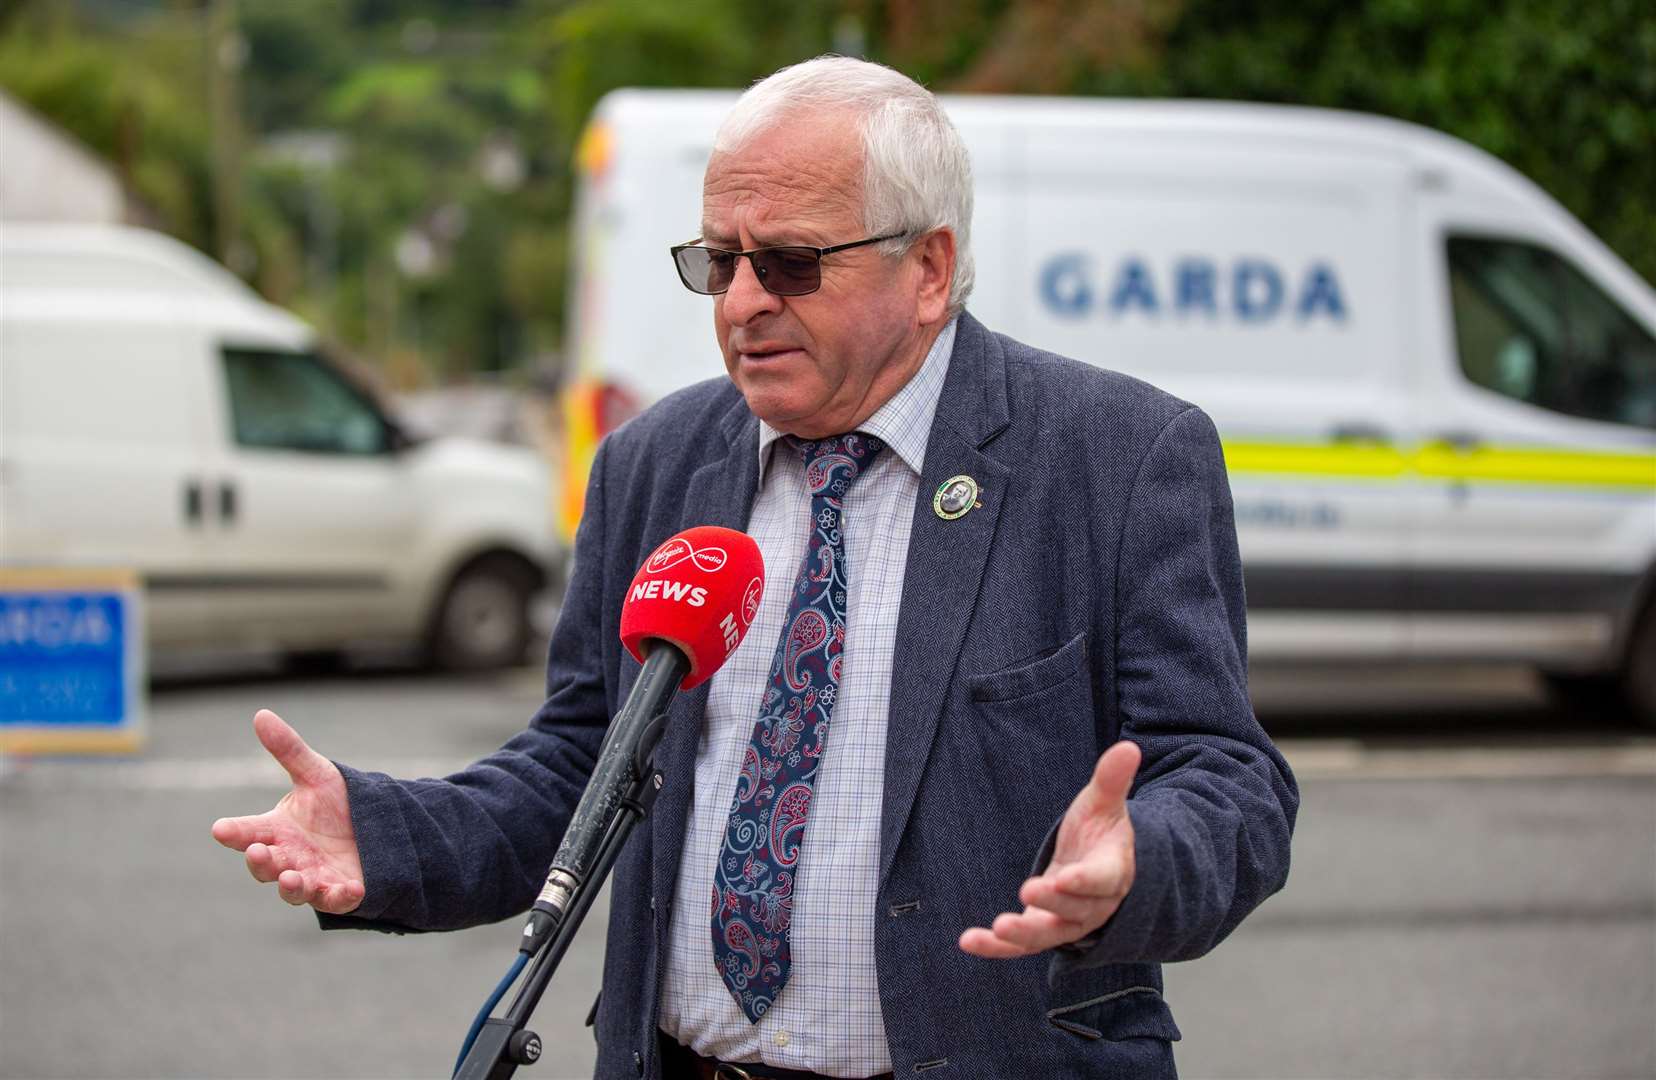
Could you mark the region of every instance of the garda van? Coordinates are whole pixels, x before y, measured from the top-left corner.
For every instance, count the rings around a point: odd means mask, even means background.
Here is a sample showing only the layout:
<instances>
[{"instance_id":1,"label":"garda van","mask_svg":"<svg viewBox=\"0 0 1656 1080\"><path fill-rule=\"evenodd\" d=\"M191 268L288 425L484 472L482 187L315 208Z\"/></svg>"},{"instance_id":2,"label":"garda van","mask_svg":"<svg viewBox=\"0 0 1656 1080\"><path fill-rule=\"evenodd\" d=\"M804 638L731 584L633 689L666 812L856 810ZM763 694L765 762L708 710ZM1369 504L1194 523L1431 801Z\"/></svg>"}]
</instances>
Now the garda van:
<instances>
[{"instance_id":1,"label":"garda van","mask_svg":"<svg viewBox=\"0 0 1656 1080\"><path fill-rule=\"evenodd\" d=\"M1560 688L1597 689L1617 673L1638 713L1656 719L1656 297L1648 285L1537 186L1489 155L1438 132L1373 116L1264 105L977 97L942 99L971 153L977 201L971 236L978 281L968 306L986 325L1037 346L1138 376L1202 406L1219 425L1231 478L1247 586L1251 656L1257 660L1512 660L1540 666ZM697 234L702 168L732 93L626 90L602 100L581 143L571 350L577 373L566 400L571 466L563 495L566 528L578 512L585 471L597 439L629 408L722 370L707 300L680 287L666 249Z\"/></svg>"},{"instance_id":2,"label":"garda van","mask_svg":"<svg viewBox=\"0 0 1656 1080\"><path fill-rule=\"evenodd\" d=\"M557 550L547 469L530 451L486 444L411 438L362 387L321 354L314 333L297 318L263 301L225 269L181 243L126 226L0 225L0 565L135 568L145 581L149 646L164 657L188 651L255 648L314 654L361 643L422 645L443 666L477 668L522 662L530 631L529 601L547 580Z\"/></svg>"}]
</instances>

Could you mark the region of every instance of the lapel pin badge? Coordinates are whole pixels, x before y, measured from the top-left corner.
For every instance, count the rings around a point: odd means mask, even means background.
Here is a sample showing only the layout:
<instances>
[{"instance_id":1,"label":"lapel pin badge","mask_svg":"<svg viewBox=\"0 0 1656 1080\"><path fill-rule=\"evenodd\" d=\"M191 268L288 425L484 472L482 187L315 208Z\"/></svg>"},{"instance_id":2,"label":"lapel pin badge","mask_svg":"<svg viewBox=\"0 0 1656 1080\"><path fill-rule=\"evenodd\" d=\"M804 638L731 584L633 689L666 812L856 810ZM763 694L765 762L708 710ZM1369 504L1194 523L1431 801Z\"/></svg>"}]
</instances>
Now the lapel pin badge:
<instances>
[{"instance_id":1,"label":"lapel pin badge","mask_svg":"<svg viewBox=\"0 0 1656 1080\"><path fill-rule=\"evenodd\" d=\"M982 504L979 500L980 489L974 478L966 475L957 475L943 482L938 488L932 500L933 512L940 518L947 521L959 519L973 509L981 508Z\"/></svg>"}]
</instances>

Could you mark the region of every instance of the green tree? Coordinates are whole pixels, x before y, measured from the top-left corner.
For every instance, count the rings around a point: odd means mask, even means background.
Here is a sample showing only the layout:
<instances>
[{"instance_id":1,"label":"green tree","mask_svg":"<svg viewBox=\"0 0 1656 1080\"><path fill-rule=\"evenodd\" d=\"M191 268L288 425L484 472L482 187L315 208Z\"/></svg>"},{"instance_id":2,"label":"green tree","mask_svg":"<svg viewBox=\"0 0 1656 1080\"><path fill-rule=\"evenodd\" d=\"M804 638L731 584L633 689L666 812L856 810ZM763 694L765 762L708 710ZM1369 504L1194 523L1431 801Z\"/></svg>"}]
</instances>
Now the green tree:
<instances>
[{"instance_id":1,"label":"green tree","mask_svg":"<svg viewBox=\"0 0 1656 1080\"><path fill-rule=\"evenodd\" d=\"M1291 5L1254 0L805 0L786 6L747 0L237 0L238 32L245 45L239 95L247 144L240 231L257 256L249 275L265 294L308 315L349 348L383 360L413 356L430 376L512 367L557 346L563 321L574 151L594 104L619 86L741 87L783 65L836 48L891 63L939 90L1219 98L1317 105L1382 113L1447 131L1502 157L1555 195L1649 279L1656 279L1656 207L1647 196L1656 166L1656 18L1636 0L1602 0L1582 8L1563 0L1301 0ZM0 84L107 158L167 229L210 252L221 249L213 210L204 0L13 0L0 6Z\"/></svg>"},{"instance_id":2,"label":"green tree","mask_svg":"<svg viewBox=\"0 0 1656 1080\"><path fill-rule=\"evenodd\" d=\"M200 38L171 25L162 27L160 32L124 43L85 35L74 22L61 17L29 19L27 11L10 19L0 40L0 85L111 163L126 184L176 235L203 247L213 238L206 119L199 103L202 82L189 86L190 75L204 80Z\"/></svg>"},{"instance_id":3,"label":"green tree","mask_svg":"<svg viewBox=\"0 0 1656 1080\"><path fill-rule=\"evenodd\" d=\"M1151 76L1121 77L1102 72L1076 89L1286 102L1370 111L1416 122L1457 135L1500 157L1547 189L1650 280L1656 280L1656 206L1649 197L1656 168L1656 13L1640 0L1603 0L1585 5L1559 0L1434 0L1372 0L1359 4L1319 0L1279 6L1254 0L1191 0L1165 40L1162 64Z\"/></svg>"}]
</instances>

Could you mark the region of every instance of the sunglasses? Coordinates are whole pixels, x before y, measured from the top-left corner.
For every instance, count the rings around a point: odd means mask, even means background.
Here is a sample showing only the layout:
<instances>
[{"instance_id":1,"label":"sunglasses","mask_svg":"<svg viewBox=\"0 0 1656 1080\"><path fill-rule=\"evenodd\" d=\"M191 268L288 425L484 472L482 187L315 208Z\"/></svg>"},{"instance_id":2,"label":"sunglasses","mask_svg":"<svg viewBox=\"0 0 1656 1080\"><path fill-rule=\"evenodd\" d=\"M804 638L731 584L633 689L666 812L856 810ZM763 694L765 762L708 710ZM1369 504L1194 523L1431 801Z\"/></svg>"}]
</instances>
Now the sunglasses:
<instances>
[{"instance_id":1,"label":"sunglasses","mask_svg":"<svg viewBox=\"0 0 1656 1080\"><path fill-rule=\"evenodd\" d=\"M739 258L747 258L758 281L767 292L780 296L798 296L813 293L821 287L821 260L824 256L901 237L905 233L896 233L828 247L817 247L790 245L765 247L744 251L725 250L692 243L670 248L681 281L692 292L705 295L723 294L731 287Z\"/></svg>"}]
</instances>

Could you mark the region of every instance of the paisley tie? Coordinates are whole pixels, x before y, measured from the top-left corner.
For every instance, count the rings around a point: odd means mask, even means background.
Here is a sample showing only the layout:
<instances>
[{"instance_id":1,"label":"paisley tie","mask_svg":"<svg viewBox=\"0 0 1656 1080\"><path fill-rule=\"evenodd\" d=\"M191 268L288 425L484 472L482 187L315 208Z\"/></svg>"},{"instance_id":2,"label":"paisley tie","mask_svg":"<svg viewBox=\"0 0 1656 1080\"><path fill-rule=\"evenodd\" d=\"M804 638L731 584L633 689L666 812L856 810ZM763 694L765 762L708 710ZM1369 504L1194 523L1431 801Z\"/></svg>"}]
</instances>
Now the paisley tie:
<instances>
[{"instance_id":1,"label":"paisley tie","mask_svg":"<svg viewBox=\"0 0 1656 1080\"><path fill-rule=\"evenodd\" d=\"M810 533L750 742L746 748L715 873L712 895L713 954L722 979L748 1018L757 1024L786 984L792 963L789 936L793 893L817 770L827 739L842 670L848 578L843 535L843 497L883 448L882 441L854 432L814 442L791 441L803 455L810 506Z\"/></svg>"}]
</instances>

